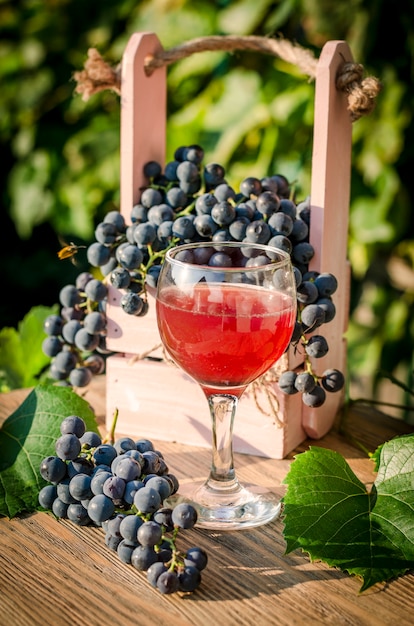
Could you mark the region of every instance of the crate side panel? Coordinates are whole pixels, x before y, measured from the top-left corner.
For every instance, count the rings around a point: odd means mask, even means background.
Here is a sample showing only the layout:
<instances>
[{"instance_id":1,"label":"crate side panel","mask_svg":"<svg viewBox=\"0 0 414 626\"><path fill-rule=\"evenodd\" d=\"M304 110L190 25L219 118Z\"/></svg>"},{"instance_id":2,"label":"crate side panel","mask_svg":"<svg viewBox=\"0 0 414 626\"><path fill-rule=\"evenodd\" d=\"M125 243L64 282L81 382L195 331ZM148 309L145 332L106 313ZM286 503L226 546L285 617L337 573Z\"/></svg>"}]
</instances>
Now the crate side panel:
<instances>
[{"instance_id":1,"label":"crate side panel","mask_svg":"<svg viewBox=\"0 0 414 626\"><path fill-rule=\"evenodd\" d=\"M111 422L115 409L119 409L118 431L133 437L145 436L167 441L177 441L181 443L207 448L211 447L211 425L206 398L198 385L172 364L134 360L133 355L115 355L107 359L107 427ZM273 416L259 410L253 397L249 394L240 400L234 425L234 451L272 458L283 458L306 437L301 424L301 416L297 406L286 406L298 403L298 398L281 395L279 402L282 416L290 409L297 419L279 425ZM261 404L266 410L266 404L262 398Z\"/></svg>"}]
</instances>

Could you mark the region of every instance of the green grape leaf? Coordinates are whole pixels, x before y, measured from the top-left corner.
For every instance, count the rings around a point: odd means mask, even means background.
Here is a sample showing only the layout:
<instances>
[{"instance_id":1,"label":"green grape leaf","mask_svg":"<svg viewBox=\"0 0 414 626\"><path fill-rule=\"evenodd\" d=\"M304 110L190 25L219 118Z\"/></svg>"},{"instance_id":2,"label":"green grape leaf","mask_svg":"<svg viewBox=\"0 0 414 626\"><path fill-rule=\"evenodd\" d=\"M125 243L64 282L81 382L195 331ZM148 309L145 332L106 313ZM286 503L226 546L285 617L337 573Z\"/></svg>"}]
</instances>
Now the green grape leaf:
<instances>
[{"instance_id":1,"label":"green grape leaf","mask_svg":"<svg viewBox=\"0 0 414 626\"><path fill-rule=\"evenodd\" d=\"M380 446L378 472L373 488L369 491L353 472L344 458L337 452L313 446L307 451L296 456L285 479L287 488L283 501L284 536L286 543L286 554L296 549L300 549L307 553L312 561L320 560L347 573L360 577L362 581L361 592L378 582L385 582L403 574L414 566L414 435L405 435L394 439Z\"/></svg>"},{"instance_id":2,"label":"green grape leaf","mask_svg":"<svg viewBox=\"0 0 414 626\"><path fill-rule=\"evenodd\" d=\"M44 383L34 388L16 411L6 419L0 431L0 516L12 517L22 512L32 512L38 508L38 492L46 483L39 474L40 463L45 457L55 454L55 442L60 434L60 424L65 417L75 414L83 418L86 424L87 430L98 432L98 428L94 413L89 404L69 387L62 387Z\"/></svg>"},{"instance_id":3,"label":"green grape leaf","mask_svg":"<svg viewBox=\"0 0 414 626\"><path fill-rule=\"evenodd\" d=\"M46 316L58 312L58 306L52 307L37 306L32 308L18 325L18 329L6 327L0 330L0 373L1 391L6 392L13 389L33 387L38 382L37 378L42 371L50 362L50 358L45 355L42 350L42 343L46 336L43 327Z\"/></svg>"}]
</instances>

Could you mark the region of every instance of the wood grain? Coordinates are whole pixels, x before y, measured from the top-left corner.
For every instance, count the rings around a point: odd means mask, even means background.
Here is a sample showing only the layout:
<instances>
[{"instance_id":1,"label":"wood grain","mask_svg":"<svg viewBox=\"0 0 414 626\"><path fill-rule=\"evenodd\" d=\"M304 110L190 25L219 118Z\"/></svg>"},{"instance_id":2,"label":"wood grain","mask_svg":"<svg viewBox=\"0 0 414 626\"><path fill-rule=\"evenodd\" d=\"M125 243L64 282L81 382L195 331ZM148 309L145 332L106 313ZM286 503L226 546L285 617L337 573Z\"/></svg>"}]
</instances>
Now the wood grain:
<instances>
[{"instance_id":1,"label":"wood grain","mask_svg":"<svg viewBox=\"0 0 414 626\"><path fill-rule=\"evenodd\" d=\"M360 581L319 563L312 563L299 551L285 556L281 519L253 531L213 532L196 529L182 533L181 548L199 545L208 551L209 559L201 587L192 595L163 596L149 586L143 574L124 564L103 544L103 531L95 528L80 528L66 521L58 521L45 512L10 519L0 519L0 626L85 626L119 626L150 623L173 626L221 624L219 626L279 626L337 624L352 626L411 626L414 607L414 575L410 573L386 585L378 585L359 595ZM370 449L395 435L412 430L401 422L364 408L351 411L334 429L318 442L308 440L283 460L266 459L249 455L236 454L236 468L242 480L255 482L271 488L281 496L285 492L282 483L295 454L313 444L334 449L343 454L359 477L368 484L373 480L372 463L354 443L355 439ZM155 442L182 483L206 475L210 457L209 449L168 442ZM105 422L105 377L97 377L83 395L94 408L103 431ZM30 390L21 390L0 396L0 424L18 407Z\"/></svg>"}]
</instances>

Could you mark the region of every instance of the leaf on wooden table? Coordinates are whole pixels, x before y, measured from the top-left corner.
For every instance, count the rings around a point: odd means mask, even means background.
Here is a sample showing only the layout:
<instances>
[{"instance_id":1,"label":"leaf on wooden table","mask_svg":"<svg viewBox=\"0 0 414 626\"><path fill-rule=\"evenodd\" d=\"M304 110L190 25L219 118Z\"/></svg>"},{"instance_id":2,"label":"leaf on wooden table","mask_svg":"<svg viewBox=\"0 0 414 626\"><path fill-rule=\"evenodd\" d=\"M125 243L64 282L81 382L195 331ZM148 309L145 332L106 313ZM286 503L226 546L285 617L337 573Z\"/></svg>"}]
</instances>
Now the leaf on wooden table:
<instances>
[{"instance_id":1,"label":"leaf on wooden table","mask_svg":"<svg viewBox=\"0 0 414 626\"><path fill-rule=\"evenodd\" d=\"M84 419L87 429L99 432L94 413L89 404L70 388L41 383L34 389L16 411L6 419L0 431L0 515L12 518L18 513L34 511L38 506L38 491L47 483L40 477L39 466L44 457L55 454L55 442L60 434L60 424L65 417L76 414Z\"/></svg>"},{"instance_id":2,"label":"leaf on wooden table","mask_svg":"<svg viewBox=\"0 0 414 626\"><path fill-rule=\"evenodd\" d=\"M288 488L283 499L284 537L287 545L286 554L299 548L308 553L311 560L321 560L330 565L362 578L361 592L378 582L384 582L403 574L414 566L414 435L406 435L394 438L380 447L378 473L373 488L369 491L353 472L344 458L336 452L313 446L307 451L296 456L285 481Z\"/></svg>"}]
</instances>

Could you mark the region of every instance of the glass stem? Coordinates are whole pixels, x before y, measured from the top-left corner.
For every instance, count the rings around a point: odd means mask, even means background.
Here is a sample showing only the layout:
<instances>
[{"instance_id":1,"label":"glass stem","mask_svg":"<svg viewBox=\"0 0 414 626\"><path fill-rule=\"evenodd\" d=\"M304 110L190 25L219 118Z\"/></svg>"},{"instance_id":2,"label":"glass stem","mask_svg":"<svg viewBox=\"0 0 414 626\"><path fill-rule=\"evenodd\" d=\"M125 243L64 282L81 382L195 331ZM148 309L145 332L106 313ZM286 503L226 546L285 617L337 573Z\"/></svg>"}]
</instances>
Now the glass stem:
<instances>
[{"instance_id":1,"label":"glass stem","mask_svg":"<svg viewBox=\"0 0 414 626\"><path fill-rule=\"evenodd\" d=\"M212 422L212 463L208 482L210 486L223 489L223 487L234 488L238 486L234 468L232 443L233 439L233 428L234 420L238 399L236 396L224 394L213 394L207 396Z\"/></svg>"}]
</instances>

